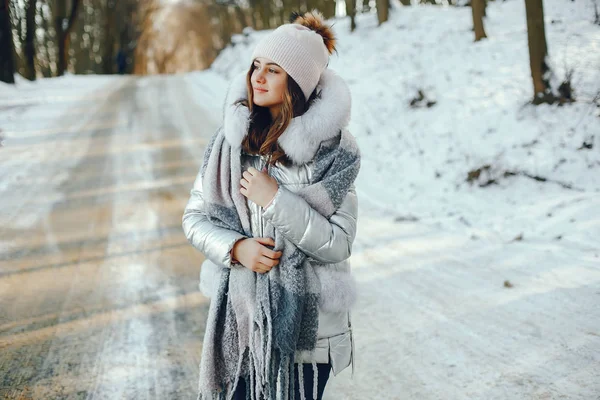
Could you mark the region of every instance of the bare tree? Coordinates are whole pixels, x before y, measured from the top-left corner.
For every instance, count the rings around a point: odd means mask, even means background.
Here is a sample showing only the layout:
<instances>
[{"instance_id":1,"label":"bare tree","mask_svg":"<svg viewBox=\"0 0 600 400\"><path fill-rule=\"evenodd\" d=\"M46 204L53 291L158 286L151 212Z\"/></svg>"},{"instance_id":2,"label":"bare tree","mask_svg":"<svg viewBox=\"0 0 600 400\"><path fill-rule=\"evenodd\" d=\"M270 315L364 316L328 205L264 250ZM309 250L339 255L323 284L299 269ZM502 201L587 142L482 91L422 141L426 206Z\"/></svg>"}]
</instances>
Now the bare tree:
<instances>
[{"instance_id":1,"label":"bare tree","mask_svg":"<svg viewBox=\"0 0 600 400\"><path fill-rule=\"evenodd\" d=\"M67 10L67 0L55 0L53 13L54 15L55 28L57 44L57 75L59 76L63 75L66 69L69 43L69 37L74 25L76 19L77 13L81 0L69 0L71 7ZM70 13L67 15L67 11Z\"/></svg>"},{"instance_id":2,"label":"bare tree","mask_svg":"<svg viewBox=\"0 0 600 400\"><path fill-rule=\"evenodd\" d=\"M324 17L326 19L334 18L336 13L336 1L334 0L323 0L321 6L320 10L321 10Z\"/></svg>"},{"instance_id":3,"label":"bare tree","mask_svg":"<svg viewBox=\"0 0 600 400\"><path fill-rule=\"evenodd\" d=\"M543 0L525 0L527 23L529 52L531 73L533 83L534 93L533 104L549 103L553 103L558 99L553 92L550 80L552 73L548 61L548 53L545 32L543 4Z\"/></svg>"},{"instance_id":4,"label":"bare tree","mask_svg":"<svg viewBox=\"0 0 600 400\"><path fill-rule=\"evenodd\" d=\"M117 19L117 2L114 0L107 0L103 11L104 21L104 39L102 44L104 48L102 58L102 71L106 74L111 74L115 72L115 48L118 42Z\"/></svg>"},{"instance_id":5,"label":"bare tree","mask_svg":"<svg viewBox=\"0 0 600 400\"><path fill-rule=\"evenodd\" d=\"M475 37L475 41L478 41L482 39L487 37L484 28L483 19L485 8L485 0L471 0L471 4Z\"/></svg>"},{"instance_id":6,"label":"bare tree","mask_svg":"<svg viewBox=\"0 0 600 400\"><path fill-rule=\"evenodd\" d=\"M53 9L54 25L56 35L57 53L57 67L56 71L58 76L64 75L66 67L65 46L64 39L66 35L64 33L64 22L66 15L66 1L62 0L55 0Z\"/></svg>"},{"instance_id":7,"label":"bare tree","mask_svg":"<svg viewBox=\"0 0 600 400\"><path fill-rule=\"evenodd\" d=\"M349 16L351 20L351 32L353 32L356 28L356 0L347 0L345 1L346 7L346 12L347 16Z\"/></svg>"},{"instance_id":8,"label":"bare tree","mask_svg":"<svg viewBox=\"0 0 600 400\"><path fill-rule=\"evenodd\" d=\"M239 25L239 32L248 26L248 19L246 15L240 6L236 3L235 3L231 6L235 9L234 10L236 17L237 22ZM289 15L289 11L288 13L283 15L282 17L285 21L286 15L287 15Z\"/></svg>"},{"instance_id":9,"label":"bare tree","mask_svg":"<svg viewBox=\"0 0 600 400\"><path fill-rule=\"evenodd\" d=\"M388 20L389 10L390 4L390 0L376 0L376 7L377 11L378 23L380 25Z\"/></svg>"},{"instance_id":10,"label":"bare tree","mask_svg":"<svg viewBox=\"0 0 600 400\"><path fill-rule=\"evenodd\" d=\"M24 62L23 76L27 79L32 80L36 80L35 63L35 33L36 25L35 20L37 0L28 0L27 7L25 12L26 24L25 22L26 28L25 36L22 47Z\"/></svg>"},{"instance_id":11,"label":"bare tree","mask_svg":"<svg viewBox=\"0 0 600 400\"><path fill-rule=\"evenodd\" d=\"M0 0L0 80L9 83L14 83L15 66L14 59L14 46L9 11L9 0Z\"/></svg>"}]
</instances>

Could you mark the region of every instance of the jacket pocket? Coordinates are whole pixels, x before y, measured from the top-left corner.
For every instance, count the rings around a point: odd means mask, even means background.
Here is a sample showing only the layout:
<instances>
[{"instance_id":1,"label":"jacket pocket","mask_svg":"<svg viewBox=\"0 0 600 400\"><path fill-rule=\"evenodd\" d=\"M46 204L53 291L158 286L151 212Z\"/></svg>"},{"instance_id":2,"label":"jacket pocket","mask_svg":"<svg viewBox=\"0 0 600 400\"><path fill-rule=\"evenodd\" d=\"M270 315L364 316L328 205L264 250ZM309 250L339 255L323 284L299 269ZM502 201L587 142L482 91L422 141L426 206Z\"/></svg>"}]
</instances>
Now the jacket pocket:
<instances>
[{"instance_id":1,"label":"jacket pocket","mask_svg":"<svg viewBox=\"0 0 600 400\"><path fill-rule=\"evenodd\" d=\"M329 344L330 361L332 365L334 376L338 374L350 365L352 360L353 355L351 331L328 338Z\"/></svg>"}]
</instances>

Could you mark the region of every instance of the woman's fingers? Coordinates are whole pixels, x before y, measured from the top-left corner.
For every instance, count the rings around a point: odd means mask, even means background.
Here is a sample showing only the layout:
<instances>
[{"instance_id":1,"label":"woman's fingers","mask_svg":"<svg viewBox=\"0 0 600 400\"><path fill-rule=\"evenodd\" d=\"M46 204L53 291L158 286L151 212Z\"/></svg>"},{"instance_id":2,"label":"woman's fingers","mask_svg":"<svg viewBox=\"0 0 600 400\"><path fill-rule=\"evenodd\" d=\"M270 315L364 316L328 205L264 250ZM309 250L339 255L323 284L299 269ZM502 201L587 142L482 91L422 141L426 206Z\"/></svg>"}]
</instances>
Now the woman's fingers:
<instances>
[{"instance_id":1,"label":"woman's fingers","mask_svg":"<svg viewBox=\"0 0 600 400\"><path fill-rule=\"evenodd\" d=\"M259 237L254 239L256 240L256 241L263 245L275 246L275 243L273 239L268 237Z\"/></svg>"},{"instance_id":2,"label":"woman's fingers","mask_svg":"<svg viewBox=\"0 0 600 400\"><path fill-rule=\"evenodd\" d=\"M271 259L278 259L281 257L282 253L282 251L275 251L265 247L264 249L263 247L263 255Z\"/></svg>"},{"instance_id":3,"label":"woman's fingers","mask_svg":"<svg viewBox=\"0 0 600 400\"><path fill-rule=\"evenodd\" d=\"M263 256L259 258L259 262L262 264L267 266L271 268L275 266L279 263L279 260L277 259L273 259Z\"/></svg>"},{"instance_id":4,"label":"woman's fingers","mask_svg":"<svg viewBox=\"0 0 600 400\"><path fill-rule=\"evenodd\" d=\"M265 273L269 272L272 268L273 267L268 265L261 263L263 262L259 262L255 264L252 270L255 272L260 273Z\"/></svg>"},{"instance_id":5,"label":"woman's fingers","mask_svg":"<svg viewBox=\"0 0 600 400\"><path fill-rule=\"evenodd\" d=\"M248 188L250 183L249 182L252 177L252 173L251 175L248 171L244 171L242 175L244 176L242 177L244 178L240 179L240 184L242 187L247 189Z\"/></svg>"},{"instance_id":6,"label":"woman's fingers","mask_svg":"<svg viewBox=\"0 0 600 400\"><path fill-rule=\"evenodd\" d=\"M268 247L263 247L262 250L262 254L267 257L273 259L278 259L282 256L282 251L275 251L271 249ZM256 240L264 246L268 246L272 247L276 246L275 245L274 239L266 237L268 238L255 238Z\"/></svg>"}]
</instances>

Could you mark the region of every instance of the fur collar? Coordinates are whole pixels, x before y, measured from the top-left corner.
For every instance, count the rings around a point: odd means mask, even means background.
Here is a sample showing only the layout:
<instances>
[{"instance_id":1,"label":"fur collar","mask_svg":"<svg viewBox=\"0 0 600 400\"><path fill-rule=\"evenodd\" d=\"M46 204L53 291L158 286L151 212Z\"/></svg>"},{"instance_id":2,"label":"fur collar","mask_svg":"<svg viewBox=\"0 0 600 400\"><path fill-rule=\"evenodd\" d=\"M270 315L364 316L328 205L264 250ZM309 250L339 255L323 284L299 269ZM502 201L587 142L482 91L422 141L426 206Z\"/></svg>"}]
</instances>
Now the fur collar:
<instances>
[{"instance_id":1,"label":"fur collar","mask_svg":"<svg viewBox=\"0 0 600 400\"><path fill-rule=\"evenodd\" d=\"M314 100L310 107L304 115L293 118L286 130L279 138L278 143L294 164L303 164L312 160L318 149L321 142L332 138L348 125L350 119L351 103L351 93L346 81L330 69L324 69L316 89L321 91L321 97ZM229 87L225 102L223 127L226 139L232 147L239 148L248 131L250 122L250 113L247 107L234 105L235 101L242 99L247 99L246 72L235 77Z\"/></svg>"}]
</instances>

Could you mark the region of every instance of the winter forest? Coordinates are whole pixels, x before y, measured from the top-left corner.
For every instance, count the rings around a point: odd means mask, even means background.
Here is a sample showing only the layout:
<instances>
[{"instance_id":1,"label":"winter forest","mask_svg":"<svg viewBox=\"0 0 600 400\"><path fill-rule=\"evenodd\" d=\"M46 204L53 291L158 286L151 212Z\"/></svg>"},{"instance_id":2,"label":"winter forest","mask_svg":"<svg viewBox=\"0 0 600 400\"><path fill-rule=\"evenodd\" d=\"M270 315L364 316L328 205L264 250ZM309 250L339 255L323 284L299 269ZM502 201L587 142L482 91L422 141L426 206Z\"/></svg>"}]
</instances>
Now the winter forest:
<instances>
[{"instance_id":1,"label":"winter forest","mask_svg":"<svg viewBox=\"0 0 600 400\"><path fill-rule=\"evenodd\" d=\"M191 246L182 229L182 217L212 135L223 124L226 95L233 79L249 69L255 45L298 12L318 10L335 32L337 44L327 66L345 80L351 92L351 117L348 126L360 149L361 165L355 184L358 203L357 230L349 259L358 297L352 308L353 366L328 379L323 400L600 400L600 0L0 0L0 399L175 400L196 399L199 370L211 301L201 291L201 266L207 256Z\"/></svg>"},{"instance_id":2,"label":"winter forest","mask_svg":"<svg viewBox=\"0 0 600 400\"><path fill-rule=\"evenodd\" d=\"M243 2L158 1L146 0L138 1L32 0L6 1L1 10L2 82L14 83L14 74L18 73L27 79L61 76L68 72L76 74L97 74L132 73L141 75L187 72L209 68L221 50L231 43L232 36L246 31L272 29L286 22L291 12L318 9L326 18L345 17L351 20L350 31L356 30L356 14L373 14L379 25L388 21L391 4L389 0L338 2L334 1L264 2ZM562 77L556 77L548 60L543 1L525 1L528 42L534 104L574 101L571 84L573 69L568 69ZM436 5L442 7L470 7L472 14L472 27L475 42L486 38L485 23L487 0L448 2L402 0L402 6ZM596 25L600 25L600 7L597 0L589 0L590 16Z\"/></svg>"}]
</instances>

